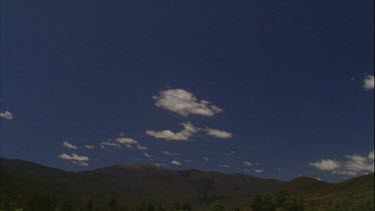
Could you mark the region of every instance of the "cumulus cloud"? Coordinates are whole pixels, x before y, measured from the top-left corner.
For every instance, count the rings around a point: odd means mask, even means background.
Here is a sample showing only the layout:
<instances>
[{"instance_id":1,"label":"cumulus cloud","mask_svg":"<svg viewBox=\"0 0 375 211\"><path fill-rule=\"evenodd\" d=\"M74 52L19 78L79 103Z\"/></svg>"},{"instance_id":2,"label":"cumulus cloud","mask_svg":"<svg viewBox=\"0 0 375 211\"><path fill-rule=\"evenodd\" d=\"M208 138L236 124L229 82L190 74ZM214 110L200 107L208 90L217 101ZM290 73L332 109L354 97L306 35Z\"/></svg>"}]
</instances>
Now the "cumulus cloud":
<instances>
[{"instance_id":1,"label":"cumulus cloud","mask_svg":"<svg viewBox=\"0 0 375 211\"><path fill-rule=\"evenodd\" d=\"M61 158L61 159L70 161L74 164L84 166L88 166L87 160L88 162L89 160L90 159L86 156L78 155L74 153L70 155L68 154L63 153L58 156Z\"/></svg>"},{"instance_id":2,"label":"cumulus cloud","mask_svg":"<svg viewBox=\"0 0 375 211\"><path fill-rule=\"evenodd\" d=\"M183 116L187 116L190 114L206 116L213 116L218 113L224 110L212 104L208 101L204 100L199 100L191 93L185 90L181 89L171 89L165 90L160 92L158 96L152 96L155 101L155 106L160 107Z\"/></svg>"},{"instance_id":3,"label":"cumulus cloud","mask_svg":"<svg viewBox=\"0 0 375 211\"><path fill-rule=\"evenodd\" d=\"M66 141L64 141L62 145L63 145L63 147L70 149L78 149L78 147Z\"/></svg>"},{"instance_id":4,"label":"cumulus cloud","mask_svg":"<svg viewBox=\"0 0 375 211\"><path fill-rule=\"evenodd\" d=\"M207 135L212 136L217 138L228 139L232 138L232 133L226 131L218 130L219 129L205 128L207 129L203 129L206 133Z\"/></svg>"},{"instance_id":5,"label":"cumulus cloud","mask_svg":"<svg viewBox=\"0 0 375 211\"><path fill-rule=\"evenodd\" d=\"M187 123L182 123L182 125L184 128L184 129L178 132L173 132L169 130L155 131L150 130L146 130L146 134L153 137L160 139L169 140L186 141L197 132L197 130L191 122L185 122Z\"/></svg>"},{"instance_id":6,"label":"cumulus cloud","mask_svg":"<svg viewBox=\"0 0 375 211\"><path fill-rule=\"evenodd\" d=\"M85 145L84 147L87 149L94 149L96 147L93 145Z\"/></svg>"},{"instance_id":7,"label":"cumulus cloud","mask_svg":"<svg viewBox=\"0 0 375 211\"><path fill-rule=\"evenodd\" d=\"M330 172L330 173L334 174L350 176L355 176L369 173L374 172L374 151L371 151L368 156L353 155L349 155L345 156L345 160L344 161L340 161L327 159L323 159L319 161L311 163L309 163L310 166L322 171Z\"/></svg>"},{"instance_id":8,"label":"cumulus cloud","mask_svg":"<svg viewBox=\"0 0 375 211\"><path fill-rule=\"evenodd\" d=\"M13 118L13 114L11 112L7 111L3 112L0 112L0 118L7 119L8 120L12 120Z\"/></svg>"},{"instance_id":9,"label":"cumulus cloud","mask_svg":"<svg viewBox=\"0 0 375 211\"><path fill-rule=\"evenodd\" d=\"M374 89L374 76L372 75L367 75L363 83L363 87L365 90L369 90Z\"/></svg>"},{"instance_id":10,"label":"cumulus cloud","mask_svg":"<svg viewBox=\"0 0 375 211\"><path fill-rule=\"evenodd\" d=\"M257 173L261 173L264 172L264 169L255 169L254 171Z\"/></svg>"},{"instance_id":11,"label":"cumulus cloud","mask_svg":"<svg viewBox=\"0 0 375 211\"><path fill-rule=\"evenodd\" d=\"M179 166L183 164L182 163L176 160L172 160L171 163L173 165Z\"/></svg>"},{"instance_id":12,"label":"cumulus cloud","mask_svg":"<svg viewBox=\"0 0 375 211\"><path fill-rule=\"evenodd\" d=\"M166 151L163 151L162 153L169 156L175 156L179 155L179 153Z\"/></svg>"},{"instance_id":13,"label":"cumulus cloud","mask_svg":"<svg viewBox=\"0 0 375 211\"><path fill-rule=\"evenodd\" d=\"M316 168L317 169L324 171L334 171L340 168L341 166L341 162L329 159L322 159L322 160L315 162L309 163L309 165Z\"/></svg>"},{"instance_id":14,"label":"cumulus cloud","mask_svg":"<svg viewBox=\"0 0 375 211\"><path fill-rule=\"evenodd\" d=\"M252 166L252 163L248 161L244 161L242 162L245 166L250 167Z\"/></svg>"}]
</instances>

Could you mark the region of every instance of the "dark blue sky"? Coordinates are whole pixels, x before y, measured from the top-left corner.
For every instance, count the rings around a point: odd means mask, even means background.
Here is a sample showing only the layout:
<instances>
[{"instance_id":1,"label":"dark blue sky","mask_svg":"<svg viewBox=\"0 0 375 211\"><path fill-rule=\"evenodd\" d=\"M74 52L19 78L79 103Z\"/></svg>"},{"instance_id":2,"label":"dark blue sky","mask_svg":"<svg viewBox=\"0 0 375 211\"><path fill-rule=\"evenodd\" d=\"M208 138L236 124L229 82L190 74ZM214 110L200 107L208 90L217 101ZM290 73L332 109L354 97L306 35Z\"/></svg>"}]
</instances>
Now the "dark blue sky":
<instances>
[{"instance_id":1,"label":"dark blue sky","mask_svg":"<svg viewBox=\"0 0 375 211\"><path fill-rule=\"evenodd\" d=\"M1 118L1 156L28 160L67 170L84 170L120 163L128 164L149 162L169 164L167 168L215 170L227 173L240 172L258 176L287 180L301 175L317 177L330 181L336 181L371 171L364 169L352 172L348 165L359 160L347 156L355 154L366 159L373 148L374 132L374 91L363 88L364 80L374 73L373 1L335 1L331 0L317 1L260 0L252 1L40 1L3 0L1 7L1 112L10 111L14 119ZM185 116L156 105L154 97L164 91L177 89L185 90L195 96L200 106L205 99L223 110L210 116L191 114ZM186 141L158 139L146 134L145 130L179 132L184 122L191 122L197 129ZM100 144L108 139L116 140L121 130L125 133L125 137L134 139L148 150L111 147L100 148ZM74 159L72 153L89 158L88 166L80 166L61 158L62 152ZM231 133L233 137L225 139L206 135L205 128L212 128ZM64 140L79 148L67 149L62 146ZM162 154L165 150L180 154L173 156ZM355 165L372 164L369 159ZM95 145L95 149L86 149L83 145ZM183 164L179 166L171 164L172 159ZM243 161L252 162L252 167L246 166ZM147 159L144 152L154 156Z\"/></svg>"}]
</instances>

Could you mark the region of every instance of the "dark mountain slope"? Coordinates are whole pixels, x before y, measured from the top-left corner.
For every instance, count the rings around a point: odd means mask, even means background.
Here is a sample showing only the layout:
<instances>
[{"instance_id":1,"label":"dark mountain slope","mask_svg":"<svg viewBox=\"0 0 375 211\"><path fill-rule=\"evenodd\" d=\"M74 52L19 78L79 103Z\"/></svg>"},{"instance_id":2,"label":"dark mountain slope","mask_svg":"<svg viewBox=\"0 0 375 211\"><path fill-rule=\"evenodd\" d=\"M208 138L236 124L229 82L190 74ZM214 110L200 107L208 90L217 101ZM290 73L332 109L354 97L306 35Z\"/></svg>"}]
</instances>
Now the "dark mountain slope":
<instances>
[{"instance_id":1,"label":"dark mountain slope","mask_svg":"<svg viewBox=\"0 0 375 211\"><path fill-rule=\"evenodd\" d=\"M54 192L58 195L71 195L82 201L86 201L90 199L94 199L100 203L104 203L111 198L115 198L123 204L134 207L136 203L143 200L167 205L174 201L182 203L189 203L194 207L201 208L206 207L214 201L220 199L232 207L240 207L256 194L275 191L286 184L279 181L262 179L240 174L229 175L213 172L205 172L196 170L176 171L168 170L148 165L141 165L131 166L119 165L88 171L74 173L46 167L24 161L5 159L1 159L1 170L20 178L26 179L36 184L44 185L48 187L48 191Z\"/></svg>"}]
</instances>

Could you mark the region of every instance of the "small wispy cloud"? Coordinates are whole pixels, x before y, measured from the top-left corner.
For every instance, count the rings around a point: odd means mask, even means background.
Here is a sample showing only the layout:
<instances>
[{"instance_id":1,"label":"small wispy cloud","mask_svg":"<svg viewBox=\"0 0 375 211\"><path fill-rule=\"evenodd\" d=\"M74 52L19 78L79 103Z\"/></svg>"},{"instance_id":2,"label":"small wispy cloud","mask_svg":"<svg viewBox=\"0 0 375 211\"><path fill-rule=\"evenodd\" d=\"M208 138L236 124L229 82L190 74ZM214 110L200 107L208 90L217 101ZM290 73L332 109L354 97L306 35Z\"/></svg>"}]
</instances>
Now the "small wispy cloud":
<instances>
[{"instance_id":1,"label":"small wispy cloud","mask_svg":"<svg viewBox=\"0 0 375 211\"><path fill-rule=\"evenodd\" d=\"M155 166L160 167L165 167L169 165L162 163L161 163L154 163Z\"/></svg>"},{"instance_id":2,"label":"small wispy cloud","mask_svg":"<svg viewBox=\"0 0 375 211\"><path fill-rule=\"evenodd\" d=\"M74 153L70 155L69 154L61 153L59 156L61 159L70 161L74 164L84 166L88 166L88 164L89 158L86 156L78 155Z\"/></svg>"},{"instance_id":3,"label":"small wispy cloud","mask_svg":"<svg viewBox=\"0 0 375 211\"><path fill-rule=\"evenodd\" d=\"M163 151L162 153L169 156L175 156L179 155L179 153L167 151Z\"/></svg>"},{"instance_id":4,"label":"small wispy cloud","mask_svg":"<svg viewBox=\"0 0 375 211\"><path fill-rule=\"evenodd\" d=\"M366 90L370 90L374 89L374 76L372 75L367 75L363 82L363 88Z\"/></svg>"},{"instance_id":5,"label":"small wispy cloud","mask_svg":"<svg viewBox=\"0 0 375 211\"><path fill-rule=\"evenodd\" d=\"M84 147L87 149L94 149L96 147L93 145L85 145Z\"/></svg>"},{"instance_id":6,"label":"small wispy cloud","mask_svg":"<svg viewBox=\"0 0 375 211\"><path fill-rule=\"evenodd\" d=\"M221 164L220 167L225 168L231 168L231 165L227 164Z\"/></svg>"},{"instance_id":7,"label":"small wispy cloud","mask_svg":"<svg viewBox=\"0 0 375 211\"><path fill-rule=\"evenodd\" d=\"M66 141L64 141L62 145L64 147L70 149L78 149L78 147Z\"/></svg>"},{"instance_id":8,"label":"small wispy cloud","mask_svg":"<svg viewBox=\"0 0 375 211\"><path fill-rule=\"evenodd\" d=\"M153 137L158 139L171 140L182 141L186 141L197 132L197 128L190 122L184 122L186 123L182 123L183 128L184 129L178 132L173 132L169 130L156 131L150 130L146 130L146 134Z\"/></svg>"},{"instance_id":9,"label":"small wispy cloud","mask_svg":"<svg viewBox=\"0 0 375 211\"><path fill-rule=\"evenodd\" d=\"M235 150L230 150L229 152L225 153L225 155L230 156L234 155L236 153Z\"/></svg>"},{"instance_id":10,"label":"small wispy cloud","mask_svg":"<svg viewBox=\"0 0 375 211\"><path fill-rule=\"evenodd\" d=\"M254 171L257 173L263 173L264 171L264 169L255 169Z\"/></svg>"},{"instance_id":11,"label":"small wispy cloud","mask_svg":"<svg viewBox=\"0 0 375 211\"><path fill-rule=\"evenodd\" d=\"M146 152L143 153L146 158L152 158L152 155Z\"/></svg>"},{"instance_id":12,"label":"small wispy cloud","mask_svg":"<svg viewBox=\"0 0 375 211\"><path fill-rule=\"evenodd\" d=\"M171 163L173 165L179 166L183 164L182 163L176 160L172 160Z\"/></svg>"},{"instance_id":13,"label":"small wispy cloud","mask_svg":"<svg viewBox=\"0 0 375 211\"><path fill-rule=\"evenodd\" d=\"M329 159L323 159L319 161L309 163L308 165L319 170L329 172L333 174L343 175L350 176L354 176L371 173L374 172L374 151L372 151L367 155L369 156L353 155L346 155L344 161L341 161Z\"/></svg>"},{"instance_id":14,"label":"small wispy cloud","mask_svg":"<svg viewBox=\"0 0 375 211\"><path fill-rule=\"evenodd\" d=\"M201 129L205 131L207 135L217 138L228 139L232 138L232 133L226 131L215 129L209 128L205 128L207 129Z\"/></svg>"},{"instance_id":15,"label":"small wispy cloud","mask_svg":"<svg viewBox=\"0 0 375 211\"><path fill-rule=\"evenodd\" d=\"M245 166L250 167L254 165L250 162L248 161L244 161L242 162Z\"/></svg>"},{"instance_id":16,"label":"small wispy cloud","mask_svg":"<svg viewBox=\"0 0 375 211\"><path fill-rule=\"evenodd\" d=\"M208 101L204 100L199 100L191 93L185 90L181 89L171 89L165 90L160 92L158 96L153 96L153 99L156 101L155 104L157 106L178 114L183 116L187 116L191 114L197 115L208 116L213 116L218 113L223 111L222 109L212 104Z\"/></svg>"},{"instance_id":17,"label":"small wispy cloud","mask_svg":"<svg viewBox=\"0 0 375 211\"><path fill-rule=\"evenodd\" d=\"M206 162L209 162L209 158L205 156L201 158Z\"/></svg>"},{"instance_id":18,"label":"small wispy cloud","mask_svg":"<svg viewBox=\"0 0 375 211\"><path fill-rule=\"evenodd\" d=\"M131 138L121 137L117 138L114 140L114 141L120 144L128 144L132 145L134 144L138 144L138 141L135 140Z\"/></svg>"},{"instance_id":19,"label":"small wispy cloud","mask_svg":"<svg viewBox=\"0 0 375 211\"><path fill-rule=\"evenodd\" d=\"M139 144L135 146L137 147L136 148L141 151L145 151L149 148L143 145Z\"/></svg>"},{"instance_id":20,"label":"small wispy cloud","mask_svg":"<svg viewBox=\"0 0 375 211\"><path fill-rule=\"evenodd\" d=\"M0 118L7 119L8 120L12 120L13 118L13 114L11 112L7 111L3 112L0 112Z\"/></svg>"}]
</instances>

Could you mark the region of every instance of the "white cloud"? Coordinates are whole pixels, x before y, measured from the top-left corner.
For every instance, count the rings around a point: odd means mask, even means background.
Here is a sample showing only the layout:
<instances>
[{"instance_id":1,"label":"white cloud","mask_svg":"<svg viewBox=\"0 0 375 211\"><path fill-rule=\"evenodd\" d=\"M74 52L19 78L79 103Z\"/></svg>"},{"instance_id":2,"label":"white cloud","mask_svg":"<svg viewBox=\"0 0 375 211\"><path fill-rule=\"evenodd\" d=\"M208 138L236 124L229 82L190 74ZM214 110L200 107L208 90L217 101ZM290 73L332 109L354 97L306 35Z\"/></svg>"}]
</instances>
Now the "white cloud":
<instances>
[{"instance_id":1,"label":"white cloud","mask_svg":"<svg viewBox=\"0 0 375 211\"><path fill-rule=\"evenodd\" d=\"M163 151L162 153L169 156L175 156L179 155L179 153L166 151Z\"/></svg>"},{"instance_id":2,"label":"white cloud","mask_svg":"<svg viewBox=\"0 0 375 211\"><path fill-rule=\"evenodd\" d=\"M264 172L264 169L255 169L254 171L257 173L261 173Z\"/></svg>"},{"instance_id":3,"label":"white cloud","mask_svg":"<svg viewBox=\"0 0 375 211\"><path fill-rule=\"evenodd\" d=\"M245 166L250 167L252 166L252 163L248 161L244 161L242 162Z\"/></svg>"},{"instance_id":4,"label":"white cloud","mask_svg":"<svg viewBox=\"0 0 375 211\"><path fill-rule=\"evenodd\" d=\"M144 156L147 158L151 158L152 156L152 155L146 152L144 152Z\"/></svg>"},{"instance_id":5,"label":"white cloud","mask_svg":"<svg viewBox=\"0 0 375 211\"><path fill-rule=\"evenodd\" d=\"M341 167L341 163L338 161L333 160L329 159L323 159L321 160L316 162L310 163L308 164L311 166L323 171L334 171L340 168Z\"/></svg>"},{"instance_id":6,"label":"white cloud","mask_svg":"<svg viewBox=\"0 0 375 211\"><path fill-rule=\"evenodd\" d=\"M228 164L221 164L220 167L225 168L230 168L232 166Z\"/></svg>"},{"instance_id":7,"label":"white cloud","mask_svg":"<svg viewBox=\"0 0 375 211\"><path fill-rule=\"evenodd\" d=\"M162 163L161 163L154 163L155 166L160 167L165 167L169 165Z\"/></svg>"},{"instance_id":8,"label":"white cloud","mask_svg":"<svg viewBox=\"0 0 375 211\"><path fill-rule=\"evenodd\" d=\"M373 150L369 153L368 158L373 161L374 161L374 150Z\"/></svg>"},{"instance_id":9,"label":"white cloud","mask_svg":"<svg viewBox=\"0 0 375 211\"><path fill-rule=\"evenodd\" d=\"M309 165L319 170L329 172L333 174L352 176L355 176L369 173L374 172L374 151L371 151L368 156L352 155L348 155L344 157L347 158L343 161L337 161L328 159L324 159L320 161L312 163L309 163Z\"/></svg>"},{"instance_id":10,"label":"white cloud","mask_svg":"<svg viewBox=\"0 0 375 211\"><path fill-rule=\"evenodd\" d=\"M70 149L78 149L78 147L66 141L64 141L62 145L63 145L63 147Z\"/></svg>"},{"instance_id":11,"label":"white cloud","mask_svg":"<svg viewBox=\"0 0 375 211\"><path fill-rule=\"evenodd\" d=\"M81 166L88 166L90 165L86 162L82 161L72 161L73 164Z\"/></svg>"},{"instance_id":12,"label":"white cloud","mask_svg":"<svg viewBox=\"0 0 375 211\"><path fill-rule=\"evenodd\" d=\"M225 131L219 130L217 129L207 128L202 130L206 131L207 135L212 136L218 138L228 139L232 138L232 133Z\"/></svg>"},{"instance_id":13,"label":"white cloud","mask_svg":"<svg viewBox=\"0 0 375 211\"><path fill-rule=\"evenodd\" d=\"M185 122L187 123L182 123L182 125L184 128L184 129L178 132L173 132L169 130L155 131L150 130L146 130L146 134L159 139L172 140L185 141L187 140L193 135L197 132L197 128L195 128L193 124L189 122Z\"/></svg>"},{"instance_id":14,"label":"white cloud","mask_svg":"<svg viewBox=\"0 0 375 211\"><path fill-rule=\"evenodd\" d=\"M179 166L183 164L182 163L178 161L174 160L172 160L171 163L173 165Z\"/></svg>"},{"instance_id":15,"label":"white cloud","mask_svg":"<svg viewBox=\"0 0 375 211\"><path fill-rule=\"evenodd\" d=\"M87 160L88 162L89 160L90 159L86 156L84 156L78 155L74 153L70 155L68 154L63 153L59 155L60 158L64 160L68 160L72 162L74 164L84 166L88 166Z\"/></svg>"},{"instance_id":16,"label":"white cloud","mask_svg":"<svg viewBox=\"0 0 375 211\"><path fill-rule=\"evenodd\" d=\"M204 156L205 157L202 157L205 162L209 162L209 158Z\"/></svg>"},{"instance_id":17,"label":"white cloud","mask_svg":"<svg viewBox=\"0 0 375 211\"><path fill-rule=\"evenodd\" d=\"M144 146L138 144L138 141L135 140L131 138L124 137L122 136L123 137L118 137L114 139L108 139L105 141L101 142L100 146L101 148L105 148L107 146L115 147L120 148L121 146L125 146L128 148L133 148L133 146L136 146L139 150L139 148L143 148ZM137 147L140 146L142 147Z\"/></svg>"},{"instance_id":18,"label":"white cloud","mask_svg":"<svg viewBox=\"0 0 375 211\"><path fill-rule=\"evenodd\" d=\"M0 118L3 118L8 120L12 120L13 118L13 114L11 112L7 111L3 112L0 112Z\"/></svg>"},{"instance_id":19,"label":"white cloud","mask_svg":"<svg viewBox=\"0 0 375 211\"><path fill-rule=\"evenodd\" d=\"M85 145L84 147L87 149L94 149L96 147L93 145Z\"/></svg>"},{"instance_id":20,"label":"white cloud","mask_svg":"<svg viewBox=\"0 0 375 211\"><path fill-rule=\"evenodd\" d=\"M212 116L224 110L212 104L208 101L204 100L199 100L191 93L185 90L181 89L171 89L169 90L160 91L159 96L155 96L152 98L156 101L155 104L157 106L184 116L188 116L190 114L200 115L207 116Z\"/></svg>"},{"instance_id":21,"label":"white cloud","mask_svg":"<svg viewBox=\"0 0 375 211\"><path fill-rule=\"evenodd\" d=\"M115 143L111 140L113 139L107 139L107 140L100 143L100 147L103 148L108 147L106 146L117 147L117 148L121 147L121 145L117 143Z\"/></svg>"},{"instance_id":22,"label":"white cloud","mask_svg":"<svg viewBox=\"0 0 375 211\"><path fill-rule=\"evenodd\" d=\"M138 150L143 151L145 151L149 148L147 147L139 144L136 146Z\"/></svg>"},{"instance_id":23,"label":"white cloud","mask_svg":"<svg viewBox=\"0 0 375 211\"><path fill-rule=\"evenodd\" d=\"M363 83L363 87L365 90L369 90L374 89L374 76L372 75L367 75Z\"/></svg>"},{"instance_id":24,"label":"white cloud","mask_svg":"<svg viewBox=\"0 0 375 211\"><path fill-rule=\"evenodd\" d=\"M114 141L120 144L127 144L134 145L132 144L137 144L139 143L135 140L131 138L119 137L120 138L116 138Z\"/></svg>"}]
</instances>

